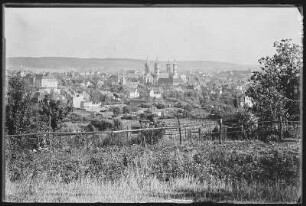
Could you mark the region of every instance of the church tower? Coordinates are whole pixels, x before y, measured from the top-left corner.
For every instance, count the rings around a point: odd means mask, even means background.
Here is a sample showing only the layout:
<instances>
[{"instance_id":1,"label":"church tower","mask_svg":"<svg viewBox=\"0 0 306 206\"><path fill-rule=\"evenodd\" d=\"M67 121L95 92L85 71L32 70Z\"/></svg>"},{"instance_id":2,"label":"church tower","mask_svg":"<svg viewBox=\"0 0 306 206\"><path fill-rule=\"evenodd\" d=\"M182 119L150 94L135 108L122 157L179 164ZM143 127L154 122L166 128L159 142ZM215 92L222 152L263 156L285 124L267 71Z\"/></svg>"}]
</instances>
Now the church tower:
<instances>
[{"instance_id":1,"label":"church tower","mask_svg":"<svg viewBox=\"0 0 306 206\"><path fill-rule=\"evenodd\" d=\"M166 64L166 70L169 75L171 72L171 65L168 59L168 62Z\"/></svg>"},{"instance_id":2,"label":"church tower","mask_svg":"<svg viewBox=\"0 0 306 206\"><path fill-rule=\"evenodd\" d=\"M174 59L173 68L173 76L176 77L177 77L178 73L177 69L178 71L178 66L175 60Z\"/></svg>"},{"instance_id":3,"label":"church tower","mask_svg":"<svg viewBox=\"0 0 306 206\"><path fill-rule=\"evenodd\" d=\"M145 74L151 73L150 72L150 67L148 61L148 57L147 60L145 64Z\"/></svg>"},{"instance_id":4,"label":"church tower","mask_svg":"<svg viewBox=\"0 0 306 206\"><path fill-rule=\"evenodd\" d=\"M160 67L158 61L159 60L156 60L154 66L154 74L157 78L159 75L160 71Z\"/></svg>"},{"instance_id":5,"label":"church tower","mask_svg":"<svg viewBox=\"0 0 306 206\"><path fill-rule=\"evenodd\" d=\"M157 83L160 75L160 68L157 58L154 65L154 82Z\"/></svg>"}]
</instances>

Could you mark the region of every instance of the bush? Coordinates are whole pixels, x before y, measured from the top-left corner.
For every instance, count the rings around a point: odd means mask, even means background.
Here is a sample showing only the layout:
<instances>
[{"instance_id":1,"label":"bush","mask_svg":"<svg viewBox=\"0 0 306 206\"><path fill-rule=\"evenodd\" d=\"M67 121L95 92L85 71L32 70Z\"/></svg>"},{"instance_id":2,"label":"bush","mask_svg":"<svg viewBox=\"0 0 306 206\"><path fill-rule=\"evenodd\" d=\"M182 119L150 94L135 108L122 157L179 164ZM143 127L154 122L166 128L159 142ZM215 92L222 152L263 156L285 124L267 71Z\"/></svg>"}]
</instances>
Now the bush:
<instances>
[{"instance_id":1,"label":"bush","mask_svg":"<svg viewBox=\"0 0 306 206\"><path fill-rule=\"evenodd\" d=\"M298 128L294 128L296 129L291 129L284 131L284 137L287 138L292 138L296 139L301 137L300 129Z\"/></svg>"},{"instance_id":2,"label":"bush","mask_svg":"<svg viewBox=\"0 0 306 206\"><path fill-rule=\"evenodd\" d=\"M143 103L139 105L141 108L149 108L153 105L150 103Z\"/></svg>"},{"instance_id":3,"label":"bush","mask_svg":"<svg viewBox=\"0 0 306 206\"><path fill-rule=\"evenodd\" d=\"M126 114L131 112L131 108L128 106L124 106L123 109L123 114Z\"/></svg>"},{"instance_id":4,"label":"bush","mask_svg":"<svg viewBox=\"0 0 306 206\"><path fill-rule=\"evenodd\" d=\"M213 120L217 120L221 119L221 115L217 113L210 113L207 118Z\"/></svg>"},{"instance_id":5,"label":"bush","mask_svg":"<svg viewBox=\"0 0 306 206\"><path fill-rule=\"evenodd\" d=\"M154 144L158 143L161 138L162 140L163 135L165 134L165 130L163 129L159 129L161 130L155 130L141 131L139 135L139 139L143 140L140 142L144 142L145 139L145 143L148 144L154 145Z\"/></svg>"},{"instance_id":6,"label":"bush","mask_svg":"<svg viewBox=\"0 0 306 206\"><path fill-rule=\"evenodd\" d=\"M114 121L114 128L112 129L117 130L122 130L123 128L123 124L121 120L117 118L114 118L113 123Z\"/></svg>"},{"instance_id":7,"label":"bush","mask_svg":"<svg viewBox=\"0 0 306 206\"><path fill-rule=\"evenodd\" d=\"M137 116L135 115L125 115L121 117L121 119L130 120L137 120Z\"/></svg>"},{"instance_id":8,"label":"bush","mask_svg":"<svg viewBox=\"0 0 306 206\"><path fill-rule=\"evenodd\" d=\"M281 180L294 184L297 179L299 175L299 169L300 165L299 160L296 156L288 153L284 154L274 149L268 150L261 154L256 156L249 152L238 153L234 150L230 150L223 148L224 149L212 151L209 156L211 162L214 166L212 173L220 177L227 177L230 179L239 181L244 180L248 182L249 184L253 182L260 182L262 183L273 182Z\"/></svg>"},{"instance_id":9,"label":"bush","mask_svg":"<svg viewBox=\"0 0 306 206\"><path fill-rule=\"evenodd\" d=\"M102 145L101 145L102 147L109 146L122 146L127 145L127 143L126 134L120 133L122 134L117 134L109 135L102 141Z\"/></svg>"},{"instance_id":10,"label":"bush","mask_svg":"<svg viewBox=\"0 0 306 206\"><path fill-rule=\"evenodd\" d=\"M136 112L140 109L138 107L134 106L131 107L131 112Z\"/></svg>"},{"instance_id":11,"label":"bush","mask_svg":"<svg viewBox=\"0 0 306 206\"><path fill-rule=\"evenodd\" d=\"M196 109L192 111L191 111L189 116L192 118L201 119L207 118L209 114L209 112L208 114L205 110L201 109Z\"/></svg>"},{"instance_id":12,"label":"bush","mask_svg":"<svg viewBox=\"0 0 306 206\"><path fill-rule=\"evenodd\" d=\"M121 108L119 107L113 107L112 112L113 110L114 116L117 116L122 113Z\"/></svg>"},{"instance_id":13,"label":"bush","mask_svg":"<svg viewBox=\"0 0 306 206\"><path fill-rule=\"evenodd\" d=\"M156 105L155 103L155 107L158 109L162 109L166 107L165 105L161 103L157 103Z\"/></svg>"},{"instance_id":14,"label":"bush","mask_svg":"<svg viewBox=\"0 0 306 206\"><path fill-rule=\"evenodd\" d=\"M114 127L114 122L112 120L104 119L100 120L94 119L95 120L91 120L87 127L88 129L89 127L89 130L93 129L93 128L98 130L99 131L103 131L111 129L115 128Z\"/></svg>"},{"instance_id":15,"label":"bush","mask_svg":"<svg viewBox=\"0 0 306 206\"><path fill-rule=\"evenodd\" d=\"M174 107L179 108L183 108L183 104L179 101L180 102L176 102L174 105Z\"/></svg>"},{"instance_id":16,"label":"bush","mask_svg":"<svg viewBox=\"0 0 306 206\"><path fill-rule=\"evenodd\" d=\"M187 104L183 106L183 109L188 112L190 112L194 109L193 106L189 105L191 104Z\"/></svg>"}]
</instances>

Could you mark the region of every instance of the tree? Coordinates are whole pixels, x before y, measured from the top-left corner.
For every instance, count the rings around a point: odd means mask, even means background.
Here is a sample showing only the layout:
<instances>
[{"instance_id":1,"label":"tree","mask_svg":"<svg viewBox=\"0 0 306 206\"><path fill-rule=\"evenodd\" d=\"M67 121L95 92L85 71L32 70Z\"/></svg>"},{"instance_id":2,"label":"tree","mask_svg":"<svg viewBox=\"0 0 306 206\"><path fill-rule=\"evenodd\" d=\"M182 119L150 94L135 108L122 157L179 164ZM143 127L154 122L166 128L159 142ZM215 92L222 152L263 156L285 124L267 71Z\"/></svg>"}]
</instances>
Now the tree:
<instances>
[{"instance_id":1,"label":"tree","mask_svg":"<svg viewBox=\"0 0 306 206\"><path fill-rule=\"evenodd\" d=\"M113 128L115 130L122 130L123 129L123 125L122 121L118 118L114 118L113 121L113 125L114 123Z\"/></svg>"},{"instance_id":2,"label":"tree","mask_svg":"<svg viewBox=\"0 0 306 206\"><path fill-rule=\"evenodd\" d=\"M147 86L143 84L138 84L138 87L137 87L139 94L141 98L148 98L149 96L149 92Z\"/></svg>"},{"instance_id":3,"label":"tree","mask_svg":"<svg viewBox=\"0 0 306 206\"><path fill-rule=\"evenodd\" d=\"M114 127L114 122L110 120L106 119L94 119L92 120L91 120L89 124L87 126L87 130L90 131L98 130L99 131L103 131L111 129L115 128Z\"/></svg>"},{"instance_id":4,"label":"tree","mask_svg":"<svg viewBox=\"0 0 306 206\"><path fill-rule=\"evenodd\" d=\"M131 112L131 108L128 106L124 106L123 109L123 113L126 114Z\"/></svg>"},{"instance_id":5,"label":"tree","mask_svg":"<svg viewBox=\"0 0 306 206\"><path fill-rule=\"evenodd\" d=\"M45 120L54 133L56 129L57 129L59 124L72 110L72 106L70 101L68 100L67 104L59 100L56 100L49 95L45 95L44 99L40 102L40 106L41 106L39 113L46 118L45 119Z\"/></svg>"},{"instance_id":6,"label":"tree","mask_svg":"<svg viewBox=\"0 0 306 206\"><path fill-rule=\"evenodd\" d=\"M5 105L6 113L5 111L6 119L5 125L6 127L6 131L8 135L13 135L27 133L35 133L41 131L46 131L47 125L42 121L40 116L38 115L33 107L35 105L31 101L30 93L25 90L23 79L20 75L20 73L14 73L8 77L8 86L6 102L6 107ZM12 153L13 157L16 153L15 152L19 153L23 150L37 148L40 143L39 139L35 134L25 141L21 138L10 138L9 141L10 141L9 146L11 151L15 151Z\"/></svg>"},{"instance_id":7,"label":"tree","mask_svg":"<svg viewBox=\"0 0 306 206\"><path fill-rule=\"evenodd\" d=\"M300 71L302 68L303 63L302 56L302 46L295 44L293 44L291 40L286 39L274 43L274 47L276 48L276 53L271 57L264 57L259 60L261 71L254 72L250 79L250 86L245 94L253 99L253 104L252 111L262 120L277 120L281 121L290 120L298 120L300 115L300 96L299 85Z\"/></svg>"},{"instance_id":8,"label":"tree","mask_svg":"<svg viewBox=\"0 0 306 206\"><path fill-rule=\"evenodd\" d=\"M156 103L155 105L157 109L162 109L166 107L165 104L161 103Z\"/></svg>"},{"instance_id":9,"label":"tree","mask_svg":"<svg viewBox=\"0 0 306 206\"><path fill-rule=\"evenodd\" d=\"M6 102L6 129L8 134L11 135L18 134L26 132L31 122L30 121L31 114L30 113L30 93L26 92L24 85L23 79L20 75L20 73L15 73L10 76L9 77L8 82L8 86Z\"/></svg>"},{"instance_id":10,"label":"tree","mask_svg":"<svg viewBox=\"0 0 306 206\"><path fill-rule=\"evenodd\" d=\"M91 101L96 102L100 102L101 98L102 100L101 96L102 96L100 92L96 89L95 89L91 91L90 96Z\"/></svg>"},{"instance_id":11,"label":"tree","mask_svg":"<svg viewBox=\"0 0 306 206\"><path fill-rule=\"evenodd\" d=\"M112 111L113 111L114 116L119 116L117 115L121 114L121 110L120 107L113 107Z\"/></svg>"},{"instance_id":12,"label":"tree","mask_svg":"<svg viewBox=\"0 0 306 206\"><path fill-rule=\"evenodd\" d=\"M185 117L189 116L193 109L193 107L189 104L187 104L183 106L184 111L183 109L183 111L185 115L183 116L187 116Z\"/></svg>"},{"instance_id":13,"label":"tree","mask_svg":"<svg viewBox=\"0 0 306 206\"><path fill-rule=\"evenodd\" d=\"M88 80L92 85L91 87L94 89L97 89L98 87L99 77L97 76L92 76L94 77L89 77Z\"/></svg>"}]
</instances>

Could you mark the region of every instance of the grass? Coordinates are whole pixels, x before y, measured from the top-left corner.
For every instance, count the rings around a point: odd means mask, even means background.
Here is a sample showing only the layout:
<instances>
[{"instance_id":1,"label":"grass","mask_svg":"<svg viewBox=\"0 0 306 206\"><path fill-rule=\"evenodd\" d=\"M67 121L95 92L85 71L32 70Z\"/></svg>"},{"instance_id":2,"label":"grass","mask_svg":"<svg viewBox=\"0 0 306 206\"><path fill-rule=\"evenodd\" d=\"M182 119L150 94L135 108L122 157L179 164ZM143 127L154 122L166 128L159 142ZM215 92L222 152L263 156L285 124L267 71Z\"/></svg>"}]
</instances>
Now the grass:
<instances>
[{"instance_id":1,"label":"grass","mask_svg":"<svg viewBox=\"0 0 306 206\"><path fill-rule=\"evenodd\" d=\"M290 203L294 202L298 192L298 187L290 186L283 186L279 184L269 187L265 185L256 184L251 186L245 185L238 191L233 193L231 186L226 187L224 183L215 179L211 183L205 182L201 183L192 177L177 178L168 183L161 181L154 177L143 179L136 177L131 174L131 176L123 178L114 183L106 182L101 182L96 179L85 177L79 180L71 182L67 184L62 182L60 178L50 181L43 175L35 180L27 179L17 183L13 183L8 180L6 183L6 196L5 200L11 202L106 202L110 203L117 202L165 202L171 200L183 199L195 202L206 202L210 201L223 202L239 202L268 203Z\"/></svg>"},{"instance_id":2,"label":"grass","mask_svg":"<svg viewBox=\"0 0 306 206\"><path fill-rule=\"evenodd\" d=\"M154 145L150 145L146 148L140 145L124 146L112 146L90 149L84 147L70 152L56 151L57 155L48 151L29 154L32 160L29 164L18 164L18 168L24 168L18 172L22 174L18 180L10 179L10 172L6 172L6 201L13 202L165 202L181 200L196 202L210 201L223 202L282 203L295 203L301 193L298 172L291 171L298 169L298 162L293 160L300 157L300 143L290 142L265 144L258 141L236 141L226 142L220 145L212 142L204 142L200 144L192 144L184 141L182 145L176 145L172 142L162 141ZM260 179L265 173L270 171L264 166L272 162L277 161L275 165L283 169L276 180ZM247 171L248 167L258 169L259 178L255 176L250 179L226 179L222 174L239 176L241 171L249 172L246 177L250 174L257 174L252 171ZM212 162L221 160L225 162L221 165ZM240 170L235 170L231 165L241 168ZM39 171L35 176L33 171ZM67 180L67 176L72 177ZM234 153L239 155L233 156Z\"/></svg>"}]
</instances>

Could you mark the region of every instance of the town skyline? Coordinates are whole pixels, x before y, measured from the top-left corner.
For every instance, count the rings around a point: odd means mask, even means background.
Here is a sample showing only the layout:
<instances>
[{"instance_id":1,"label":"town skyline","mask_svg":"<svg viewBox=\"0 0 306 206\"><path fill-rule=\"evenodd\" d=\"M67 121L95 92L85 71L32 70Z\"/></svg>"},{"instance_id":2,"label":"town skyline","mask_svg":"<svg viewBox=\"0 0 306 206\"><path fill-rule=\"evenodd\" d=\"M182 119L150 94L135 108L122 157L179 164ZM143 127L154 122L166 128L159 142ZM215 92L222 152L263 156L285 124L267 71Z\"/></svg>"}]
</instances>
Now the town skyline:
<instances>
[{"instance_id":1,"label":"town skyline","mask_svg":"<svg viewBox=\"0 0 306 206\"><path fill-rule=\"evenodd\" d=\"M276 7L161 7L151 6L132 8L111 7L107 8L68 8L59 3L54 8L30 8L4 7L5 27L3 42L4 46L3 97L3 167L5 171L3 199L7 202L50 202L149 203L153 202L180 203L225 202L246 203L302 203L301 177L302 141L302 96L301 78L303 67L303 30L302 19L303 9L287 5Z\"/></svg>"}]
</instances>

